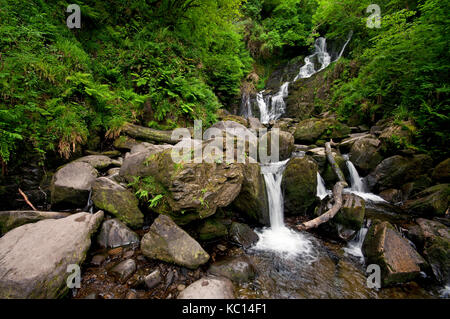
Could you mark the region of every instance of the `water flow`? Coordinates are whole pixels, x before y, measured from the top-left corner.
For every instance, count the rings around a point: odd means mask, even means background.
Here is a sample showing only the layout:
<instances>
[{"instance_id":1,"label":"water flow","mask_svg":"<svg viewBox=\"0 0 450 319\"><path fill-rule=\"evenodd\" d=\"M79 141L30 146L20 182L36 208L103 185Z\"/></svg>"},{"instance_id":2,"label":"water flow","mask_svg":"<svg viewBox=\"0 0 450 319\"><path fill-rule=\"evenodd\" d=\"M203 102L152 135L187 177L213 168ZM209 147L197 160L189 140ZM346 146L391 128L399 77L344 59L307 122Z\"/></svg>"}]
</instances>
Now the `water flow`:
<instances>
[{"instance_id":1,"label":"water flow","mask_svg":"<svg viewBox=\"0 0 450 319\"><path fill-rule=\"evenodd\" d=\"M260 110L260 119L261 123L266 124L273 120L278 120L285 111L285 107L286 105L284 100L288 95L289 82L285 82L280 88L280 89L274 96L270 95L263 96L264 91L259 92L256 98L259 110Z\"/></svg>"},{"instance_id":2,"label":"water flow","mask_svg":"<svg viewBox=\"0 0 450 319\"><path fill-rule=\"evenodd\" d=\"M315 52L311 55L306 57L304 61L305 61L305 65L300 68L299 74L295 77L294 81L304 78L308 78L326 68L331 62L331 55L327 52L327 48L326 39L320 36L315 42ZM321 66L316 70L315 61Z\"/></svg>"},{"instance_id":3,"label":"water flow","mask_svg":"<svg viewBox=\"0 0 450 319\"><path fill-rule=\"evenodd\" d=\"M367 191L367 188L364 182L364 179L360 177L358 172L356 168L352 162L348 160L348 156L344 156L347 159L346 164L349 171L350 175L351 188L343 190L346 192L354 194L366 200L374 202L385 202L385 200L379 196L374 194Z\"/></svg>"},{"instance_id":4,"label":"water flow","mask_svg":"<svg viewBox=\"0 0 450 319\"><path fill-rule=\"evenodd\" d=\"M252 117L251 100L250 95L248 92L244 92L242 96L241 104L241 108L240 113L243 117L247 118Z\"/></svg>"},{"instance_id":5,"label":"water flow","mask_svg":"<svg viewBox=\"0 0 450 319\"><path fill-rule=\"evenodd\" d=\"M326 189L325 184L325 183L319 172L317 172L317 185L316 196L322 200L328 195L332 193L331 191Z\"/></svg>"},{"instance_id":6,"label":"water flow","mask_svg":"<svg viewBox=\"0 0 450 319\"><path fill-rule=\"evenodd\" d=\"M362 263L364 262L364 257L362 251L362 247L363 243L368 231L368 228L367 228L362 227L359 231L355 237L355 238L351 240L346 248L344 248L345 254L351 255L359 258Z\"/></svg>"},{"instance_id":7,"label":"water flow","mask_svg":"<svg viewBox=\"0 0 450 319\"><path fill-rule=\"evenodd\" d=\"M282 176L288 160L281 162L261 165L262 173L266 184L266 188L268 197L270 221L271 226L262 230L258 234L260 238L254 248L255 250L270 251L283 254L287 257L293 257L301 255L307 257L312 261L312 244L303 234L296 232L286 227L284 223L284 202L281 188Z\"/></svg>"}]
</instances>

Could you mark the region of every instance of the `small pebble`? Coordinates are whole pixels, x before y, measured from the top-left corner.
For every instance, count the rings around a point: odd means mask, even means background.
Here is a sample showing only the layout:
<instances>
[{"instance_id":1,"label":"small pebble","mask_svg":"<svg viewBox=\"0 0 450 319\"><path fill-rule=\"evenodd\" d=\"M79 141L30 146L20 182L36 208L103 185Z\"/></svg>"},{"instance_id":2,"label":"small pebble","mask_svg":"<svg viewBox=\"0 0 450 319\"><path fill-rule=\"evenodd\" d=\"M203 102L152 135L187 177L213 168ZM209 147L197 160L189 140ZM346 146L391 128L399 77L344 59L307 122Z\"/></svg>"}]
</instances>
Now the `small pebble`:
<instances>
[{"instance_id":1,"label":"small pebble","mask_svg":"<svg viewBox=\"0 0 450 319\"><path fill-rule=\"evenodd\" d=\"M182 291L186 288L186 286L182 284L181 284L177 286L177 290L181 292Z\"/></svg>"}]
</instances>

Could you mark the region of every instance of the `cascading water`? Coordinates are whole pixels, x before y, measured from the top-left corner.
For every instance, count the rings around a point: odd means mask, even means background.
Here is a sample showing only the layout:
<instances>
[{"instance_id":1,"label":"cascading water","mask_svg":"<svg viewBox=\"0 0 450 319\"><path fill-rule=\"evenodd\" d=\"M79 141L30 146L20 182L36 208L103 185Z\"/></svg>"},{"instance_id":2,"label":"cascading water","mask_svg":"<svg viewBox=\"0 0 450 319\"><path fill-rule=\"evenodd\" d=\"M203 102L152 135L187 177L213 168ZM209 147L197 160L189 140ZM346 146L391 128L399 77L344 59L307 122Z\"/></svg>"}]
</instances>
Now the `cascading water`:
<instances>
[{"instance_id":1,"label":"cascading water","mask_svg":"<svg viewBox=\"0 0 450 319\"><path fill-rule=\"evenodd\" d=\"M325 183L319 172L317 172L317 185L316 196L322 200L328 195L332 193L332 192L326 189Z\"/></svg>"},{"instance_id":2,"label":"cascading water","mask_svg":"<svg viewBox=\"0 0 450 319\"><path fill-rule=\"evenodd\" d=\"M260 117L261 123L266 124L273 120L279 119L285 113L286 104L284 100L288 95L288 91L290 82L284 82L277 93L274 95L268 94L264 96L264 91L259 92L256 99L261 116ZM331 64L331 56L327 51L326 38L320 37L315 40L315 52L305 58L305 65L300 68L298 75L294 78L294 82L303 78L308 78L317 73L323 70ZM353 34L351 32L348 39L337 58L334 62L338 60L342 55ZM316 69L316 65L320 66Z\"/></svg>"},{"instance_id":3,"label":"cascading water","mask_svg":"<svg viewBox=\"0 0 450 319\"><path fill-rule=\"evenodd\" d=\"M312 257L312 244L303 234L296 232L286 227L284 223L284 202L281 188L282 176L288 160L281 162L261 165L262 172L266 185L269 206L270 224L270 228L266 228L259 232L259 242L254 246L254 250L271 251L288 256L286 257L299 255Z\"/></svg>"},{"instance_id":4,"label":"cascading water","mask_svg":"<svg viewBox=\"0 0 450 319\"><path fill-rule=\"evenodd\" d=\"M254 116L252 115L251 102L250 95L248 92L244 92L242 96L241 104L241 108L240 113L243 117L248 118Z\"/></svg>"},{"instance_id":5,"label":"cascading water","mask_svg":"<svg viewBox=\"0 0 450 319\"><path fill-rule=\"evenodd\" d=\"M362 251L362 247L363 243L369 229L364 227L359 230L359 231L355 237L355 238L351 240L346 248L344 248L345 254L351 255L359 258L361 262L364 262L364 257Z\"/></svg>"},{"instance_id":6,"label":"cascading water","mask_svg":"<svg viewBox=\"0 0 450 319\"><path fill-rule=\"evenodd\" d=\"M367 201L378 202L385 202L385 200L379 196L374 194L367 191L367 188L364 182L364 179L360 177L356 168L352 162L348 159L348 155L343 156L346 160L346 164L349 171L350 176L351 188L344 189L344 192L354 194L362 198Z\"/></svg>"}]
</instances>

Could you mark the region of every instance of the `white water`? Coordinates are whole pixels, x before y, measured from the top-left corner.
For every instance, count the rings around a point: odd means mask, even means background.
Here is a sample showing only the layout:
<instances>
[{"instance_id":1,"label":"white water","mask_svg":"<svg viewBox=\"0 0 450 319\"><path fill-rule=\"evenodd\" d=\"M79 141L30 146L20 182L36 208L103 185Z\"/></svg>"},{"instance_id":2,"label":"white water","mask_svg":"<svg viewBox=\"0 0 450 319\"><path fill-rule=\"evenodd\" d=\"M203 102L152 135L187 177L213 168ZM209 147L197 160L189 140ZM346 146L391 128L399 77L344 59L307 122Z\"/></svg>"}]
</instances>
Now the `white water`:
<instances>
[{"instance_id":1,"label":"white water","mask_svg":"<svg viewBox=\"0 0 450 319\"><path fill-rule=\"evenodd\" d=\"M367 228L362 227L359 231L355 237L355 238L351 240L348 244L348 246L344 248L345 254L346 255L351 255L359 258L362 263L364 262L364 257L362 251L362 246L365 238L367 234L368 228Z\"/></svg>"},{"instance_id":2,"label":"white water","mask_svg":"<svg viewBox=\"0 0 450 319\"><path fill-rule=\"evenodd\" d=\"M331 57L327 50L326 39L320 36L315 42L315 52L311 55L306 57L304 61L305 61L305 65L300 68L299 74L295 77L294 82L299 79L306 78L310 77L316 73L321 71L327 67L331 62ZM314 61L317 60L317 62L321 66L316 70Z\"/></svg>"},{"instance_id":3,"label":"white water","mask_svg":"<svg viewBox=\"0 0 450 319\"><path fill-rule=\"evenodd\" d=\"M241 109L240 113L243 117L248 118L254 116L252 115L251 102L250 95L248 92L244 92L242 96L241 105Z\"/></svg>"},{"instance_id":4,"label":"white water","mask_svg":"<svg viewBox=\"0 0 450 319\"><path fill-rule=\"evenodd\" d=\"M317 185L316 196L322 200L328 195L333 193L331 191L326 189L325 183L319 172L317 172Z\"/></svg>"},{"instance_id":5,"label":"white water","mask_svg":"<svg viewBox=\"0 0 450 319\"><path fill-rule=\"evenodd\" d=\"M357 170L351 161L347 159L346 164L349 170L350 178L351 188L344 189L344 192L354 194L368 201L377 202L385 202L385 200L379 196L372 193L368 192L365 184L363 178L360 177Z\"/></svg>"},{"instance_id":6,"label":"white water","mask_svg":"<svg viewBox=\"0 0 450 319\"><path fill-rule=\"evenodd\" d=\"M284 223L284 202L281 187L282 178L285 167L289 160L281 162L261 165L262 172L266 185L269 205L270 223L270 228L264 228L261 232L257 232L259 236L259 240L254 247L255 250L270 251L283 254L287 257L294 257L300 255L312 260L312 243L303 234L287 228Z\"/></svg>"},{"instance_id":7,"label":"white water","mask_svg":"<svg viewBox=\"0 0 450 319\"><path fill-rule=\"evenodd\" d=\"M266 124L273 120L277 120L285 111L285 107L286 105L284 99L288 96L288 92L289 82L285 82L280 88L280 90L274 95L266 95L266 97L263 96L264 91L259 92L256 99L260 112L260 119L261 123Z\"/></svg>"}]
</instances>

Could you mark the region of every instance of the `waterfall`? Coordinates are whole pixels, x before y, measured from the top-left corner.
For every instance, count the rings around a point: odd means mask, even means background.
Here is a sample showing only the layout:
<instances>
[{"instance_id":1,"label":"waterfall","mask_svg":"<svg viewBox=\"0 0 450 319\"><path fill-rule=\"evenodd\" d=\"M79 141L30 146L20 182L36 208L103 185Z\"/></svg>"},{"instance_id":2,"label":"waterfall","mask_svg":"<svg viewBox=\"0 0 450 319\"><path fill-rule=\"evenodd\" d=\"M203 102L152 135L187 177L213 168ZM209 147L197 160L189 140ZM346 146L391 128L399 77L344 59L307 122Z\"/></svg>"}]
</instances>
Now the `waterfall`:
<instances>
[{"instance_id":1,"label":"waterfall","mask_svg":"<svg viewBox=\"0 0 450 319\"><path fill-rule=\"evenodd\" d=\"M256 98L259 109L261 115L260 119L261 123L266 124L273 120L278 120L285 111L285 107L286 105L284 99L288 96L288 92L289 82L285 82L280 88L280 90L273 96L269 94L264 97L263 93L266 91L262 91L258 93Z\"/></svg>"},{"instance_id":2,"label":"waterfall","mask_svg":"<svg viewBox=\"0 0 450 319\"><path fill-rule=\"evenodd\" d=\"M317 172L317 185L316 196L322 200L330 194L333 193L325 188L325 183L319 172Z\"/></svg>"},{"instance_id":3,"label":"waterfall","mask_svg":"<svg viewBox=\"0 0 450 319\"><path fill-rule=\"evenodd\" d=\"M364 262L364 257L362 251L362 247L363 243L368 231L368 228L367 228L362 227L359 231L355 237L355 238L351 240L346 248L344 248L345 254L351 255L360 258L361 262Z\"/></svg>"},{"instance_id":4,"label":"waterfall","mask_svg":"<svg viewBox=\"0 0 450 319\"><path fill-rule=\"evenodd\" d=\"M307 56L304 61L305 61L305 65L300 68L299 74L295 77L294 81L304 78L308 78L326 68L331 62L331 57L327 50L326 39L322 37L318 37L315 42L315 52L311 55ZM315 65L315 61L320 64L320 68L316 71Z\"/></svg>"},{"instance_id":5,"label":"waterfall","mask_svg":"<svg viewBox=\"0 0 450 319\"><path fill-rule=\"evenodd\" d=\"M342 49L339 54L336 60L336 61L340 59L342 56L344 52L346 47L350 41L352 37L353 33L353 31L350 31L349 34L348 38Z\"/></svg>"},{"instance_id":6,"label":"waterfall","mask_svg":"<svg viewBox=\"0 0 450 319\"><path fill-rule=\"evenodd\" d=\"M251 102L250 95L248 92L244 92L242 96L240 113L242 117L248 118L254 116L252 115Z\"/></svg>"},{"instance_id":7,"label":"waterfall","mask_svg":"<svg viewBox=\"0 0 450 319\"><path fill-rule=\"evenodd\" d=\"M261 170L265 181L269 205L270 224L270 228L264 228L262 231L258 232L259 240L253 248L254 250L271 251L276 253L280 253L287 257L292 257L300 255L306 259L313 260L313 251L311 243L304 234L297 232L286 227L284 223L284 201L281 186L282 179L284 170L289 159L282 162L266 164L261 164Z\"/></svg>"},{"instance_id":8,"label":"waterfall","mask_svg":"<svg viewBox=\"0 0 450 319\"><path fill-rule=\"evenodd\" d=\"M348 159L348 155L343 156L346 160L346 164L349 171L350 177L351 188L344 189L344 192L352 193L368 201L377 202L385 202L385 200L379 196L374 194L367 191L367 187L365 184L364 179L360 177L358 172L356 168L352 162Z\"/></svg>"}]
</instances>

